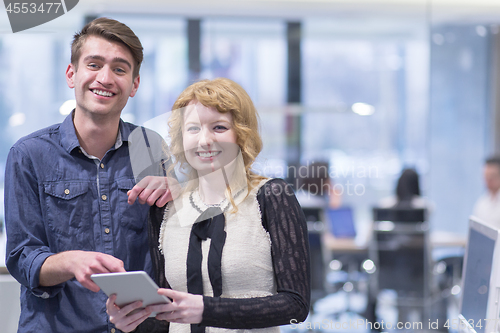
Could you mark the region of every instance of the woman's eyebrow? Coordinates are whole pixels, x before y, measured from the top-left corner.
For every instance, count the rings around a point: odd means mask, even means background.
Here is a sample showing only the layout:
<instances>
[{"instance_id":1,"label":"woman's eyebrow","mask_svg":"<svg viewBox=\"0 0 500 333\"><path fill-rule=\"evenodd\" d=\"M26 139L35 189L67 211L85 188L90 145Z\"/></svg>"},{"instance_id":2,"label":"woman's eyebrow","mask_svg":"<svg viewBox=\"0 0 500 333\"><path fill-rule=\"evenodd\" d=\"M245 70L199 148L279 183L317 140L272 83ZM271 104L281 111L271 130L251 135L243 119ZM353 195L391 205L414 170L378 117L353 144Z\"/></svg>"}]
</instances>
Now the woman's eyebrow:
<instances>
[{"instance_id":1,"label":"woman's eyebrow","mask_svg":"<svg viewBox=\"0 0 500 333\"><path fill-rule=\"evenodd\" d=\"M213 123L220 122L231 123L230 121L224 118L220 118L214 121L213 122Z\"/></svg>"}]
</instances>

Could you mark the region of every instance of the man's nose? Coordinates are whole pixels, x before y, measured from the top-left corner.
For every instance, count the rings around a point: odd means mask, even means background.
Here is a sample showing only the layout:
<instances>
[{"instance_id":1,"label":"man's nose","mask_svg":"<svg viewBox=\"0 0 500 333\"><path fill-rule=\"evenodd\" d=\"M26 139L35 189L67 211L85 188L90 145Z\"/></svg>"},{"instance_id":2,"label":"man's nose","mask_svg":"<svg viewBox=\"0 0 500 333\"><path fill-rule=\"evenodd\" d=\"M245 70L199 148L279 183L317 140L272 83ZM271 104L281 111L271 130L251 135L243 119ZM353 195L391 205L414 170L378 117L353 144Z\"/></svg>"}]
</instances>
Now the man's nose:
<instances>
[{"instance_id":1,"label":"man's nose","mask_svg":"<svg viewBox=\"0 0 500 333\"><path fill-rule=\"evenodd\" d=\"M97 75L96 80L97 81L101 84L105 86L107 86L111 84L112 82L112 70L107 66L103 66L99 71Z\"/></svg>"}]
</instances>

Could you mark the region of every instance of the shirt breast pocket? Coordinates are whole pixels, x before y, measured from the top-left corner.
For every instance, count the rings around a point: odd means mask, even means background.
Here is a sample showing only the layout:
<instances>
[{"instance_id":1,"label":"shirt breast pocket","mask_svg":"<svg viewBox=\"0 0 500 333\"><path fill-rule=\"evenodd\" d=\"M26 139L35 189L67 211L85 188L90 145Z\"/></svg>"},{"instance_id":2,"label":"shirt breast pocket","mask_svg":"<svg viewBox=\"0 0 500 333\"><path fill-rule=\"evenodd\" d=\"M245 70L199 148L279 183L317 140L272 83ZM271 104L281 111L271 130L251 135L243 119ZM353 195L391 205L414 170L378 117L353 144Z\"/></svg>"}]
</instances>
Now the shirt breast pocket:
<instances>
[{"instance_id":1,"label":"shirt breast pocket","mask_svg":"<svg viewBox=\"0 0 500 333\"><path fill-rule=\"evenodd\" d=\"M91 236L94 233L91 227L92 223L90 211L92 203L88 194L89 188L88 183L82 182L52 182L44 185L47 217L47 222L50 228L56 233L73 239L85 235Z\"/></svg>"},{"instance_id":2,"label":"shirt breast pocket","mask_svg":"<svg viewBox=\"0 0 500 333\"><path fill-rule=\"evenodd\" d=\"M146 218L149 207L147 204L141 204L137 201L132 205L128 204L128 197L127 192L133 188L135 184L134 179L121 179L117 181L117 185L119 190L118 196L119 194L120 216L120 223L125 226L129 227L137 231L142 231L146 224Z\"/></svg>"}]
</instances>

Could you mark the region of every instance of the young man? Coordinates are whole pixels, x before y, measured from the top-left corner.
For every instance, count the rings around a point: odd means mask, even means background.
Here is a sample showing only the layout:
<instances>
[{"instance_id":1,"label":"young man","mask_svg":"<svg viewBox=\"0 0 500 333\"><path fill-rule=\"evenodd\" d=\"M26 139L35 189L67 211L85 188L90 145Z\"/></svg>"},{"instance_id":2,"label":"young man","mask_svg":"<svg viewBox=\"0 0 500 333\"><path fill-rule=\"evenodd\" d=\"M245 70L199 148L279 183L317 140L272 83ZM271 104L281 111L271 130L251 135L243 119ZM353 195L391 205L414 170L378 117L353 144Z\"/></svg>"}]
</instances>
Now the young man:
<instances>
[{"instance_id":1,"label":"young man","mask_svg":"<svg viewBox=\"0 0 500 333\"><path fill-rule=\"evenodd\" d=\"M500 228L500 157L495 156L487 159L484 166L483 172L487 193L486 193L478 199L475 205L473 214L479 218L497 228Z\"/></svg>"},{"instance_id":2,"label":"young man","mask_svg":"<svg viewBox=\"0 0 500 333\"><path fill-rule=\"evenodd\" d=\"M139 71L143 56L141 43L135 34L124 24L107 18L99 18L89 23L73 38L71 62L65 72L68 86L75 89L76 109L61 123L38 131L21 139L12 147L7 160L5 180L5 213L7 236L6 264L10 272L21 284L21 314L18 332L114 332L115 328L108 320L105 305L107 297L90 278L90 274L136 270L145 270L151 274L151 260L148 252L146 223L148 206L139 203L163 205L169 198L169 191L149 190L136 186L128 149L133 144L128 135L137 127L120 120L121 112L129 98L136 94L140 81ZM129 205L126 193L133 189Z\"/></svg>"}]
</instances>

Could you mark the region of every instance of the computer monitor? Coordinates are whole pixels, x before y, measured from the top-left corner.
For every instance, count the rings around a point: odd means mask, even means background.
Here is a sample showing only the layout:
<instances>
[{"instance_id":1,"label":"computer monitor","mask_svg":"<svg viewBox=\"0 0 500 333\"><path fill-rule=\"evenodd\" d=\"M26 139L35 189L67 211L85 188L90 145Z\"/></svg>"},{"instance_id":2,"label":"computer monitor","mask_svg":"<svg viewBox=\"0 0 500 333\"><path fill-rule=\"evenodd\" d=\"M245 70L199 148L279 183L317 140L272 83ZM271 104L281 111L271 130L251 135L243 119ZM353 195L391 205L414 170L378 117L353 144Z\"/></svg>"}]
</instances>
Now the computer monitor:
<instances>
[{"instance_id":1,"label":"computer monitor","mask_svg":"<svg viewBox=\"0 0 500 333\"><path fill-rule=\"evenodd\" d=\"M327 215L328 225L330 232L337 238L355 238L356 233L353 216L353 212L351 207L339 207L341 208L334 209L330 208L326 211Z\"/></svg>"},{"instance_id":2,"label":"computer monitor","mask_svg":"<svg viewBox=\"0 0 500 333\"><path fill-rule=\"evenodd\" d=\"M465 253L462 280L462 290L460 306L459 325L459 331L465 333L483 333L498 332L500 321L499 313L500 287L500 243L499 230L485 223L474 217L470 217L467 247Z\"/></svg>"}]
</instances>

